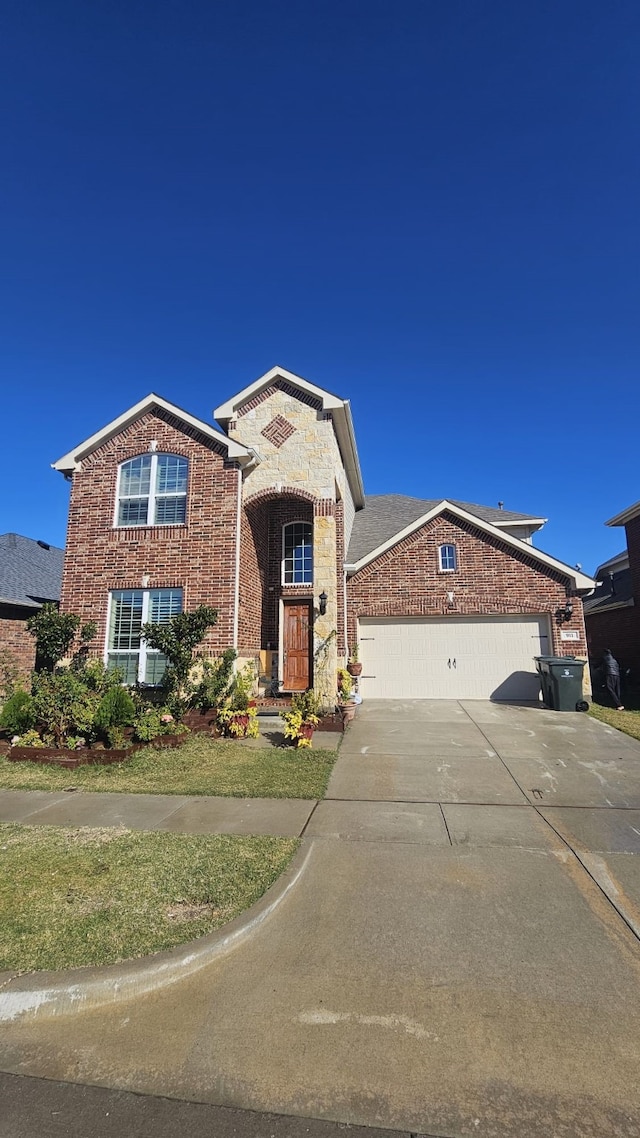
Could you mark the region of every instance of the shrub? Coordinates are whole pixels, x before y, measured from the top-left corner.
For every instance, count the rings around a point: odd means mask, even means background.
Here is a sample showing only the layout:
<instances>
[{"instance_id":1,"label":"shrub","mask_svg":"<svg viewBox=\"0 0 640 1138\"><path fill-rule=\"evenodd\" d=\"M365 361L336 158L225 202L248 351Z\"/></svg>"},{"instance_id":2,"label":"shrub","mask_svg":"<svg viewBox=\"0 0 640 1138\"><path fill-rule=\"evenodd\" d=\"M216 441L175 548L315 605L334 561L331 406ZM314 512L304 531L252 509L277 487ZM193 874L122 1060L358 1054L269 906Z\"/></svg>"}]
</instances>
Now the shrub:
<instances>
[{"instance_id":1,"label":"shrub","mask_svg":"<svg viewBox=\"0 0 640 1138\"><path fill-rule=\"evenodd\" d=\"M36 670L52 672L61 659L66 656L79 629L82 643L86 643L96 636L96 626L94 622L87 623L81 627L81 618L73 613L62 613L54 603L49 602L44 604L38 612L28 619L27 628L36 641Z\"/></svg>"},{"instance_id":2,"label":"shrub","mask_svg":"<svg viewBox=\"0 0 640 1138\"><path fill-rule=\"evenodd\" d=\"M249 661L242 670L236 673L230 686L229 703L230 707L236 711L246 711L249 706L249 702L254 693L256 678L256 671L254 665Z\"/></svg>"},{"instance_id":3,"label":"shrub","mask_svg":"<svg viewBox=\"0 0 640 1138\"><path fill-rule=\"evenodd\" d=\"M20 687L22 671L16 659L6 652L0 661L0 702L8 700Z\"/></svg>"},{"instance_id":4,"label":"shrub","mask_svg":"<svg viewBox=\"0 0 640 1138\"><path fill-rule=\"evenodd\" d=\"M80 736L87 739L95 735L94 720L100 700L99 694L89 689L80 676L71 670L61 670L54 673L42 673L34 676L34 706L36 721L46 742L51 739L55 746L63 746L69 736Z\"/></svg>"},{"instance_id":5,"label":"shrub","mask_svg":"<svg viewBox=\"0 0 640 1138\"><path fill-rule=\"evenodd\" d=\"M188 729L177 724L173 715L169 709L165 707L146 706L141 708L134 721L134 734L137 741L144 742L149 742L161 735L168 734L176 734Z\"/></svg>"},{"instance_id":6,"label":"shrub","mask_svg":"<svg viewBox=\"0 0 640 1138\"><path fill-rule=\"evenodd\" d=\"M217 610L205 605L201 605L191 613L186 612L174 615L168 622L161 624L147 623L142 626L141 633L149 647L159 650L169 661L162 683L167 701L176 717L180 717L186 708L187 702L186 691L189 673L193 664L193 656L195 649L201 642L207 630L217 622Z\"/></svg>"},{"instance_id":7,"label":"shrub","mask_svg":"<svg viewBox=\"0 0 640 1138\"><path fill-rule=\"evenodd\" d=\"M28 692L19 689L5 702L0 715L0 729L6 731L12 735L21 735L35 726L36 718L33 698Z\"/></svg>"},{"instance_id":8,"label":"shrub","mask_svg":"<svg viewBox=\"0 0 640 1138\"><path fill-rule=\"evenodd\" d=\"M107 689L102 697L97 709L94 722L96 727L106 732L111 728L121 728L132 724L135 714L135 706L132 697L126 690L119 686L114 686Z\"/></svg>"},{"instance_id":9,"label":"shrub","mask_svg":"<svg viewBox=\"0 0 640 1138\"><path fill-rule=\"evenodd\" d=\"M237 652L232 648L228 648L220 658L214 661L205 659L202 663L202 676L194 691L192 699L193 706L197 707L203 710L217 709L221 707L230 691L233 674L233 667Z\"/></svg>"},{"instance_id":10,"label":"shrub","mask_svg":"<svg viewBox=\"0 0 640 1138\"><path fill-rule=\"evenodd\" d=\"M45 745L36 729L32 729L25 732L20 736L15 736L12 740L12 745L15 745L27 747L44 747Z\"/></svg>"}]
</instances>

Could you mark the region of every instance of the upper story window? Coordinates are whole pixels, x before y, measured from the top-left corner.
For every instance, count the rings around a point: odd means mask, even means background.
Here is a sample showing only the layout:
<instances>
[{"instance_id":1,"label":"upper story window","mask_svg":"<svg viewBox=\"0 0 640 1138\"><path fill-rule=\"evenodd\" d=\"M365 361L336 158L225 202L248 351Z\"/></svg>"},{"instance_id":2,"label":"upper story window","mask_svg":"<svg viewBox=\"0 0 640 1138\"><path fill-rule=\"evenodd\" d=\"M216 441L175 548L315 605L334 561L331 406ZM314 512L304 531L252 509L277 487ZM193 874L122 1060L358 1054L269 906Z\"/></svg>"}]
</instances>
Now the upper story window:
<instances>
[{"instance_id":1,"label":"upper story window","mask_svg":"<svg viewBox=\"0 0 640 1138\"><path fill-rule=\"evenodd\" d=\"M283 526L283 575L282 579L284 584L313 584L312 524L304 522L294 522Z\"/></svg>"},{"instance_id":2,"label":"upper story window","mask_svg":"<svg viewBox=\"0 0 640 1138\"><path fill-rule=\"evenodd\" d=\"M439 547L439 567L441 571L452 571L457 569L457 564L456 547L452 544L444 544Z\"/></svg>"},{"instance_id":3,"label":"upper story window","mask_svg":"<svg viewBox=\"0 0 640 1138\"><path fill-rule=\"evenodd\" d=\"M160 683L167 666L166 657L161 653L148 647L141 637L141 626L147 622L157 624L167 623L171 617L182 611L182 588L139 590L115 590L110 595L107 647L107 666L111 668L118 667L123 672L123 682L127 684L143 683L156 685Z\"/></svg>"},{"instance_id":4,"label":"upper story window","mask_svg":"<svg viewBox=\"0 0 640 1138\"><path fill-rule=\"evenodd\" d=\"M188 468L188 460L175 455L151 453L134 458L122 464L119 469L116 526L156 525L167 524L184 524L186 517L186 499Z\"/></svg>"}]
</instances>

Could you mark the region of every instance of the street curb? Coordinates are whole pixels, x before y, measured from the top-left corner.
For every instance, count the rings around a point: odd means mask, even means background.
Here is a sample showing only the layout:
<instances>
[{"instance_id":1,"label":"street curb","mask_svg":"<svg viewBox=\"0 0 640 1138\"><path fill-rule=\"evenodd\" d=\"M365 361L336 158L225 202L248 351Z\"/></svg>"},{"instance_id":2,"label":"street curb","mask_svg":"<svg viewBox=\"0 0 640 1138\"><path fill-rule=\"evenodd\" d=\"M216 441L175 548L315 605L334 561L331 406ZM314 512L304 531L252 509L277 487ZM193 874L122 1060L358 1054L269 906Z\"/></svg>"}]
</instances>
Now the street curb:
<instances>
[{"instance_id":1,"label":"street curb","mask_svg":"<svg viewBox=\"0 0 640 1138\"><path fill-rule=\"evenodd\" d=\"M0 993L0 1024L28 1018L58 1017L75 1014L145 995L183 980L232 950L255 931L280 905L302 876L309 860L313 843L308 839L302 839L301 846L284 872L255 904L219 930L165 952L117 964L73 969L54 972L37 972L9 979ZM5 973L0 982L11 974Z\"/></svg>"}]
</instances>

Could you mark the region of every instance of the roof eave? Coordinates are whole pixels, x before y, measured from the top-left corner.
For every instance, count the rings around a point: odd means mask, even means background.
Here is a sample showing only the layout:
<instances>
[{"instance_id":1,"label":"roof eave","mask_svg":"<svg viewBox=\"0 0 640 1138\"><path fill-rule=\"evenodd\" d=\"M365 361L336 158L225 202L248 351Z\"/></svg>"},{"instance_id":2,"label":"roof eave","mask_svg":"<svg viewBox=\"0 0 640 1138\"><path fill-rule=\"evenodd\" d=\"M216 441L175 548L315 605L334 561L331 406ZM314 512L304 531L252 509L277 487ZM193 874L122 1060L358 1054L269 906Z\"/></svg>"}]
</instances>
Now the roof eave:
<instances>
[{"instance_id":1,"label":"roof eave","mask_svg":"<svg viewBox=\"0 0 640 1138\"><path fill-rule=\"evenodd\" d=\"M577 593L590 592L595 588L595 580L510 534L446 500L442 500L439 504L357 562L345 566L347 574L351 575L363 568L435 517L446 511L450 512L489 534L493 534L506 544L510 545L534 560L538 561L559 572L574 582L574 588Z\"/></svg>"},{"instance_id":2,"label":"roof eave","mask_svg":"<svg viewBox=\"0 0 640 1138\"><path fill-rule=\"evenodd\" d=\"M201 432L226 449L230 459L236 459L242 466L253 459L248 449L212 427L208 424L152 392L151 393L52 464L52 468L66 475L71 474L79 469L83 458L136 420L143 413L156 407L164 410Z\"/></svg>"},{"instance_id":3,"label":"roof eave","mask_svg":"<svg viewBox=\"0 0 640 1138\"><path fill-rule=\"evenodd\" d=\"M639 501L619 513L604 523L609 527L625 526L629 520L630 521L640 515L640 501Z\"/></svg>"}]
</instances>

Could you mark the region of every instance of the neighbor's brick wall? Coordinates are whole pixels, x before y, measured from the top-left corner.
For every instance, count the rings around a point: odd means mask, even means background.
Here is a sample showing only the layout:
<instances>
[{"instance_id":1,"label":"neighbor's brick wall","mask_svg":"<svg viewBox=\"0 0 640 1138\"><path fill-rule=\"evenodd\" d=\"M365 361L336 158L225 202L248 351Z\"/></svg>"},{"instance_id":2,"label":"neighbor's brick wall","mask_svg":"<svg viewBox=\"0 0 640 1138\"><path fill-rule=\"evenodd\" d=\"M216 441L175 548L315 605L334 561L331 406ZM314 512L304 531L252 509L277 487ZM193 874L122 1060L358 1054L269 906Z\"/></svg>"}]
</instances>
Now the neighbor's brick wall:
<instances>
[{"instance_id":1,"label":"neighbor's brick wall","mask_svg":"<svg viewBox=\"0 0 640 1138\"><path fill-rule=\"evenodd\" d=\"M4 662L8 664L14 664L19 668L21 676L25 679L35 666L35 639L27 632L26 623L28 617L24 613L24 609L14 606L0 605L0 654ZM31 615L37 610L33 610L27 615Z\"/></svg>"},{"instance_id":2,"label":"neighbor's brick wall","mask_svg":"<svg viewBox=\"0 0 640 1138\"><path fill-rule=\"evenodd\" d=\"M596 666L600 663L605 649L610 649L624 670L631 667L636 683L640 683L640 610L635 607L624 607L599 613L587 614L586 618L589 658Z\"/></svg>"},{"instance_id":3,"label":"neighbor's brick wall","mask_svg":"<svg viewBox=\"0 0 640 1138\"><path fill-rule=\"evenodd\" d=\"M626 526L627 545L634 602L634 606L587 614L586 620L590 659L595 663L599 663L605 649L609 648L623 669L632 669L632 681L635 687L640 685L640 517L631 520Z\"/></svg>"},{"instance_id":4,"label":"neighbor's brick wall","mask_svg":"<svg viewBox=\"0 0 640 1138\"><path fill-rule=\"evenodd\" d=\"M108 593L111 589L183 587L185 611L205 603L218 609L218 624L207 634L205 646L214 655L233 644L233 615L235 595L235 536L239 471L226 460L226 452L205 436L181 423L161 409L149 412L91 454L73 476L61 597L61 610L79 613L83 621L96 620L99 630L90 652L101 657L105 646ZM187 458L190 462L187 501L187 520L185 526L165 526L113 528L118 464L149 450L151 441L156 440L158 452L173 453ZM148 586L141 584L144 575L150 576Z\"/></svg>"},{"instance_id":5,"label":"neighbor's brick wall","mask_svg":"<svg viewBox=\"0 0 640 1138\"><path fill-rule=\"evenodd\" d=\"M552 651L559 655L587 655L582 604L579 598L573 598L573 618L561 628L579 630L580 641L561 641L554 613L566 600L565 580L557 573L468 524L445 513L436 518L351 577L347 583L349 642L355 642L358 616L438 616L549 613L553 639ZM442 573L438 568L438 546L447 542L457 545L458 570ZM448 591L454 591L455 603L451 609L446 601Z\"/></svg>"},{"instance_id":6,"label":"neighbor's brick wall","mask_svg":"<svg viewBox=\"0 0 640 1138\"><path fill-rule=\"evenodd\" d=\"M628 553L633 593L635 604L640 611L640 517L632 519L626 526L627 548Z\"/></svg>"}]
</instances>

